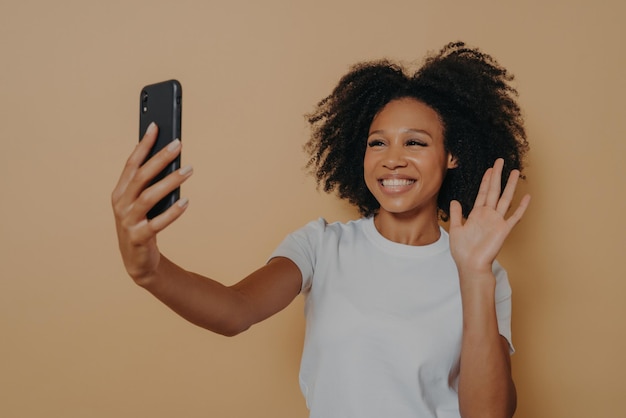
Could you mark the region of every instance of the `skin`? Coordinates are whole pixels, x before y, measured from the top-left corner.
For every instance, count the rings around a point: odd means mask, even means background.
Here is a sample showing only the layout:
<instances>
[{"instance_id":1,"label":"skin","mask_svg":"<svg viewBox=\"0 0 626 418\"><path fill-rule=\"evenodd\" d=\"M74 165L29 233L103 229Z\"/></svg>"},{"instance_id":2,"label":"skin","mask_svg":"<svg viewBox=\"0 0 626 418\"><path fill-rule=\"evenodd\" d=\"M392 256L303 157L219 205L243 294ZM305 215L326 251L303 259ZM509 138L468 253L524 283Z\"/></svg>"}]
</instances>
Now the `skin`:
<instances>
[{"instance_id":1,"label":"skin","mask_svg":"<svg viewBox=\"0 0 626 418\"><path fill-rule=\"evenodd\" d=\"M286 258L276 258L233 286L226 286L216 281L185 270L162 255L157 246L157 234L181 216L188 207L188 201L184 198L160 215L150 220L146 218L147 211L166 195L187 180L194 173L188 165L171 174L155 185L148 187L150 180L181 152L180 142L162 150L147 162L142 164L156 139L158 128L152 124L128 159L120 178L112 194L112 202L115 218L119 247L126 270L132 279L188 321L217 333L228 336L236 335L287 306L299 293L302 280L300 272L296 265Z\"/></svg>"},{"instance_id":2,"label":"skin","mask_svg":"<svg viewBox=\"0 0 626 418\"><path fill-rule=\"evenodd\" d=\"M462 417L512 417L516 407L516 391L512 378L508 342L498 334L497 319L495 313L495 278L491 270L491 266L509 233L522 217L530 201L530 196L526 194L508 220L505 216L511 204L519 176L518 170L512 172L501 196L500 181L504 161L500 159L484 175L475 204L467 220L463 222L461 205L454 200L451 205L450 230L450 243L452 255L459 271L463 309L463 332L459 381L459 400Z\"/></svg>"},{"instance_id":3,"label":"skin","mask_svg":"<svg viewBox=\"0 0 626 418\"><path fill-rule=\"evenodd\" d=\"M458 268L463 308L463 333L459 377L459 400L462 417L512 417L516 407L516 391L512 380L508 341L499 334L495 306L495 277L492 271L492 265L510 231L521 218L529 203L529 196L525 196L511 217L504 219L511 203L519 177L519 171L513 171L502 195L500 181L504 161L500 159L485 174L473 209L467 220L463 221L461 205L453 200L450 210L450 243L452 256ZM364 162L364 178L369 189L381 205L375 219L375 225L382 235L393 241L409 245L425 245L435 242L440 236L438 220L437 196L447 170L456 168L456 159L445 150L442 124L437 113L426 105L413 99L406 98L389 102L372 121ZM390 179L404 181L399 185L384 186Z\"/></svg>"},{"instance_id":4,"label":"skin","mask_svg":"<svg viewBox=\"0 0 626 418\"><path fill-rule=\"evenodd\" d=\"M370 127L364 162L364 177L366 185L380 204L380 208L375 218L375 225L382 235L393 241L409 245L424 245L433 243L439 239L440 231L438 221L437 196L447 170L456 167L455 159L444 149L443 128L437 113L426 105L413 99L401 99L390 102L374 118ZM409 184L395 185L384 185L392 181L401 181Z\"/></svg>"},{"instance_id":5,"label":"skin","mask_svg":"<svg viewBox=\"0 0 626 418\"><path fill-rule=\"evenodd\" d=\"M181 152L180 142L163 150L142 165L156 137L158 128L152 125L129 158L112 195L120 253L130 277L187 320L212 331L229 336L236 335L286 307L299 293L302 281L300 270L289 259L277 257L233 286L225 286L214 280L185 270L161 255L155 236L183 214L189 203L184 199L149 221L145 215L155 203L189 178L193 172L190 167L184 167L148 188L150 180ZM463 332L459 378L459 401L462 417L511 417L515 409L516 397L511 374L508 343L498 332L494 303L495 281L491 267L507 236L526 211L530 198L526 195L510 217L506 218L519 176L517 171L512 172L504 191L500 196L500 181L503 162L499 160L485 173L475 205L467 220L463 219L460 204L452 201L450 212L450 250L458 268L463 308ZM437 195L446 172L456 166L455 158L445 151L442 125L436 112L414 98L391 101L372 121L364 163L364 181L381 205L374 221L379 232L390 240L409 245L425 245L436 241L440 235L437 214ZM403 183L390 186L391 180Z\"/></svg>"}]
</instances>

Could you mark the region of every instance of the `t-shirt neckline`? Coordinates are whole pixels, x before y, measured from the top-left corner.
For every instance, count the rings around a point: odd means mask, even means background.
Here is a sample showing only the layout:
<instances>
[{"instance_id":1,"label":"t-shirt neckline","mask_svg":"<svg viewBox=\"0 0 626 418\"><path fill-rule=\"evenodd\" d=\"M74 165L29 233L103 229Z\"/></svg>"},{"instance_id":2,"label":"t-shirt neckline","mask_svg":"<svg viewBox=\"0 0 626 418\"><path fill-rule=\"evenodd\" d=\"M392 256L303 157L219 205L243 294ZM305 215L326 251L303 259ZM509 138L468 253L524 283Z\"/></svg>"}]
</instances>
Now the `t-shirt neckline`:
<instances>
[{"instance_id":1,"label":"t-shirt neckline","mask_svg":"<svg viewBox=\"0 0 626 418\"><path fill-rule=\"evenodd\" d=\"M395 256L420 258L434 255L440 253L449 249L449 239L448 234L444 228L440 226L440 238L434 243L421 246L415 246L394 242L384 237L377 229L374 223L374 216L363 219L363 229L367 238L377 246L384 251Z\"/></svg>"}]
</instances>

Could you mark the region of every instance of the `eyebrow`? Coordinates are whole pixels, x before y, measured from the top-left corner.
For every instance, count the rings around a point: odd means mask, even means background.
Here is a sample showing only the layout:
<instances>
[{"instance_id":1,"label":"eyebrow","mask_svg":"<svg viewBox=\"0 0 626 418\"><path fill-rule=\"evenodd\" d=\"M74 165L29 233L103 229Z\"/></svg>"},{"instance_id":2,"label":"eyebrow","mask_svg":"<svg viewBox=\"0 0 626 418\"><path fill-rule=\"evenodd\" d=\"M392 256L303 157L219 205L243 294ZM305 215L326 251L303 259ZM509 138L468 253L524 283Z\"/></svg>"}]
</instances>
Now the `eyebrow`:
<instances>
[{"instance_id":1,"label":"eyebrow","mask_svg":"<svg viewBox=\"0 0 626 418\"><path fill-rule=\"evenodd\" d=\"M433 137L429 132L424 130L413 128L402 128L401 130L400 128L400 133L415 133L422 134L426 135L432 139ZM384 134L385 130L380 129L382 130L377 130L373 131L368 134L368 137L374 134Z\"/></svg>"}]
</instances>

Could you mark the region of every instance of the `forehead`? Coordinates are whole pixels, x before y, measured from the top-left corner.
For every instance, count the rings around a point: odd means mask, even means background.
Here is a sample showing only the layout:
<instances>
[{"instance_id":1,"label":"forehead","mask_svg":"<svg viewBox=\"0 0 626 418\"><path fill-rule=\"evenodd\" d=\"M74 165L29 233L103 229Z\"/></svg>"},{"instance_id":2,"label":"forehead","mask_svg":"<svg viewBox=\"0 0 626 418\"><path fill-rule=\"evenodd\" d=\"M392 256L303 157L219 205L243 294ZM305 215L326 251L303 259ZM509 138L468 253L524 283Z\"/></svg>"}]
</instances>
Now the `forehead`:
<instances>
[{"instance_id":1,"label":"forehead","mask_svg":"<svg viewBox=\"0 0 626 418\"><path fill-rule=\"evenodd\" d=\"M393 100L385 105L374 118L370 127L370 132L378 130L410 129L423 130L428 132L433 135L442 136L443 128L439 115L436 111L424 103L412 98L403 98Z\"/></svg>"}]
</instances>

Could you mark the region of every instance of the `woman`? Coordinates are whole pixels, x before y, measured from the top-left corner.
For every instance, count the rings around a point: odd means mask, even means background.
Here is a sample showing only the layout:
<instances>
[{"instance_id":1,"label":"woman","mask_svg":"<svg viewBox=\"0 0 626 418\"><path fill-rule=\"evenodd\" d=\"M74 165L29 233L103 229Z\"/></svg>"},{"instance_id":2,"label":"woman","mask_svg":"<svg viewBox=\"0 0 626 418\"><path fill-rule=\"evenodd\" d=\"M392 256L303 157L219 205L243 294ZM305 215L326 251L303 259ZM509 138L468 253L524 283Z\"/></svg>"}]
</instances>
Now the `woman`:
<instances>
[{"instance_id":1,"label":"woman","mask_svg":"<svg viewBox=\"0 0 626 418\"><path fill-rule=\"evenodd\" d=\"M181 216L188 204L185 198L151 221L145 214L161 198L189 178L192 169L185 167L150 188L150 180L181 151L178 141L142 165L159 129L153 124L130 157L112 196L121 253L129 276L190 322L225 335L235 335L286 307L299 293L305 294L307 327L299 380L312 417L512 417L517 397L510 370L510 289L505 272L495 259L506 237L525 212L530 198L525 196L509 218L505 217L514 195L527 145L515 90L508 84L513 78L488 55L455 42L429 58L415 74L408 75L399 67L386 61L358 65L345 75L330 96L322 100L309 119L314 132L306 147L311 155L309 165L321 186L356 205L363 217L352 222L327 224L322 218L289 235L272 255L268 263L230 288L177 266L159 253L155 235ZM439 225L439 219L450 221L449 234Z\"/></svg>"}]
</instances>

